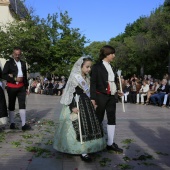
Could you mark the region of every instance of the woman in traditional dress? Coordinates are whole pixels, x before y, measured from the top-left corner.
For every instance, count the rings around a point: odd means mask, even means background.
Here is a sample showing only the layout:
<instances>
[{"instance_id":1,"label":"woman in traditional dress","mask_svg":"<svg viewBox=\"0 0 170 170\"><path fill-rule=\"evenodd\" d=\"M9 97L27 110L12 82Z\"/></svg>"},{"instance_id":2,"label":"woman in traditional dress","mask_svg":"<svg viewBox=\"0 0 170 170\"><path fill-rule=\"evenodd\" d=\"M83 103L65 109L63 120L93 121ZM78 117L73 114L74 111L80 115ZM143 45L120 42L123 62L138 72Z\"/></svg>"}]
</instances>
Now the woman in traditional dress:
<instances>
[{"instance_id":1,"label":"woman in traditional dress","mask_svg":"<svg viewBox=\"0 0 170 170\"><path fill-rule=\"evenodd\" d=\"M4 126L7 122L7 118L8 116L6 102L4 92L2 86L1 77L2 79L2 71L0 67L0 126Z\"/></svg>"},{"instance_id":2,"label":"woman in traditional dress","mask_svg":"<svg viewBox=\"0 0 170 170\"><path fill-rule=\"evenodd\" d=\"M80 154L82 160L88 162L92 161L92 160L88 153L92 153L97 152L103 150L106 146L105 139L101 125L98 120L95 114L95 110L90 100L89 73L91 69L92 62L91 58L81 57L74 65L67 83L63 94L61 99L61 103L63 106L59 120L59 123L57 127L54 139L54 143L53 147L57 150L61 152L72 154ZM74 96L79 96L79 110L77 107L77 101ZM80 116L80 125L79 127L78 115L78 111Z\"/></svg>"}]
</instances>

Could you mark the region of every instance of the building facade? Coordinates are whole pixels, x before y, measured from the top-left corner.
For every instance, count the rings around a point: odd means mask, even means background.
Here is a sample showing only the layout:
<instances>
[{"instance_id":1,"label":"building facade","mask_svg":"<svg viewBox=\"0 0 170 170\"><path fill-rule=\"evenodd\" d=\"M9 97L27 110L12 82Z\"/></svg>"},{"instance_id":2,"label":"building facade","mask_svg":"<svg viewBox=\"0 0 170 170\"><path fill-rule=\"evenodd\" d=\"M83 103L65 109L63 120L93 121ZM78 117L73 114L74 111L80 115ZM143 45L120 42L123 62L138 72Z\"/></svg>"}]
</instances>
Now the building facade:
<instances>
[{"instance_id":1,"label":"building facade","mask_svg":"<svg viewBox=\"0 0 170 170\"><path fill-rule=\"evenodd\" d=\"M16 14L21 20L25 18L28 14L28 12L24 5L23 4L20 0L0 0L0 24L1 26L5 26L6 24L14 21L15 19ZM0 58L0 66L2 69L6 61L4 58Z\"/></svg>"}]
</instances>

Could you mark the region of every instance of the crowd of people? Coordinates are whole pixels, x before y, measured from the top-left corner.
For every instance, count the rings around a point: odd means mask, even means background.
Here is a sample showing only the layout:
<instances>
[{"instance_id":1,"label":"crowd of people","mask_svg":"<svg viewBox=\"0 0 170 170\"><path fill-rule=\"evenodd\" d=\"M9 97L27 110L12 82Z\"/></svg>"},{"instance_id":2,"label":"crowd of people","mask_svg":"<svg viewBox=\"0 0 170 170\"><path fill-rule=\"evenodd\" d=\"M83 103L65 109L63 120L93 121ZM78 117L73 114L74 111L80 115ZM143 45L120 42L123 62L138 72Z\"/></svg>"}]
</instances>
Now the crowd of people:
<instances>
[{"instance_id":1,"label":"crowd of people","mask_svg":"<svg viewBox=\"0 0 170 170\"><path fill-rule=\"evenodd\" d=\"M63 90L65 87L67 79L64 76L58 77L57 76L53 78L41 78L38 76L35 78L30 78L28 81L29 85L29 89L30 93L43 94L48 95L52 95L61 96L63 92Z\"/></svg>"},{"instance_id":2,"label":"crowd of people","mask_svg":"<svg viewBox=\"0 0 170 170\"><path fill-rule=\"evenodd\" d=\"M136 78L138 77L134 74L130 79L123 79L122 77L122 87L124 95L124 102L127 103L132 103L137 104L148 105L150 104L155 106L166 107L170 108L170 76L169 78L168 74L164 75L162 80L152 78L151 75L146 75L142 78Z\"/></svg>"}]
</instances>

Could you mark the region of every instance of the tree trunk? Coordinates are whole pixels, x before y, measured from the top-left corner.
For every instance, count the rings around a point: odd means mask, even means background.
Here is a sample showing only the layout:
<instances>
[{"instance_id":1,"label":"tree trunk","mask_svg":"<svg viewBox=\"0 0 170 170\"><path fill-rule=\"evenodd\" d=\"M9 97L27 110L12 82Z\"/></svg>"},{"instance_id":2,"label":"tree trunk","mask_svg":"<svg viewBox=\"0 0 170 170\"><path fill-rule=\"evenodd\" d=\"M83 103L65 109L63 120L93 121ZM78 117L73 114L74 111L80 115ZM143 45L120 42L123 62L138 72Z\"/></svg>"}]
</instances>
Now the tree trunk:
<instances>
[{"instance_id":1,"label":"tree trunk","mask_svg":"<svg viewBox=\"0 0 170 170\"><path fill-rule=\"evenodd\" d=\"M168 71L169 76L170 74L170 51L169 53L169 58Z\"/></svg>"},{"instance_id":2,"label":"tree trunk","mask_svg":"<svg viewBox=\"0 0 170 170\"><path fill-rule=\"evenodd\" d=\"M142 65L140 69L140 76L142 76L143 78L144 74L144 66Z\"/></svg>"}]
</instances>

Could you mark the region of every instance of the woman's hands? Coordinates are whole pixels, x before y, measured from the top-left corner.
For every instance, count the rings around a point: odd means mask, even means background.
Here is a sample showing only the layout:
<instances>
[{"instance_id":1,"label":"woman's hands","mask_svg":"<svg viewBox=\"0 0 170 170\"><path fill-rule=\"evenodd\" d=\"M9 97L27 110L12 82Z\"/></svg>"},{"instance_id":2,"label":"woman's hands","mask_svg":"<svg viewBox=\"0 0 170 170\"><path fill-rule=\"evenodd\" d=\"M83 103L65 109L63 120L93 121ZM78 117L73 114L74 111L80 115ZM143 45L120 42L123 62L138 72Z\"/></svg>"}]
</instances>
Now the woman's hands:
<instances>
[{"instance_id":1,"label":"woman's hands","mask_svg":"<svg viewBox=\"0 0 170 170\"><path fill-rule=\"evenodd\" d=\"M95 100L91 100L92 103L95 109L96 109L97 106Z\"/></svg>"},{"instance_id":2,"label":"woman's hands","mask_svg":"<svg viewBox=\"0 0 170 170\"><path fill-rule=\"evenodd\" d=\"M72 109L72 112L77 113L79 112L79 109L75 107L75 108Z\"/></svg>"}]
</instances>

